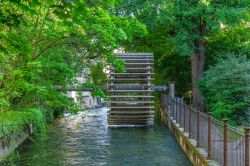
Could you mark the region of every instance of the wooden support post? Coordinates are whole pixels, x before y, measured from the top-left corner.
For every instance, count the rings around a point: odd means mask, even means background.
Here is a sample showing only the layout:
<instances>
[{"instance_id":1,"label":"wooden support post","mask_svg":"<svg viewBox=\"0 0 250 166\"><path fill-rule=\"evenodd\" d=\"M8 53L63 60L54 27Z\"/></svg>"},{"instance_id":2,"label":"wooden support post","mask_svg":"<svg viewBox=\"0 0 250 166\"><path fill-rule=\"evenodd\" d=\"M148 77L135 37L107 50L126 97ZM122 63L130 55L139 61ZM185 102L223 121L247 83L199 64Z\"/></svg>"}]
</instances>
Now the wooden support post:
<instances>
[{"instance_id":1,"label":"wooden support post","mask_svg":"<svg viewBox=\"0 0 250 166\"><path fill-rule=\"evenodd\" d=\"M208 131L208 135L206 136L208 136L207 141L208 139L207 145L208 143L208 154L207 159L211 159L211 112L208 112L208 129L207 127Z\"/></svg>"},{"instance_id":2,"label":"wooden support post","mask_svg":"<svg viewBox=\"0 0 250 166\"><path fill-rule=\"evenodd\" d=\"M224 134L223 138L223 142L224 148L223 147L224 161L224 165L222 166L227 166L227 121L225 118L224 123L224 132L223 136Z\"/></svg>"},{"instance_id":3,"label":"wooden support post","mask_svg":"<svg viewBox=\"0 0 250 166\"><path fill-rule=\"evenodd\" d=\"M197 119L197 125L196 123L197 127L197 131L196 135L197 133L196 137L197 141L196 139L197 143L197 145L195 146L199 147L200 145L200 112L198 109L196 113Z\"/></svg>"},{"instance_id":4,"label":"wooden support post","mask_svg":"<svg viewBox=\"0 0 250 166\"><path fill-rule=\"evenodd\" d=\"M250 128L248 127L246 127L244 128L245 132L245 154L244 152L245 158L245 166L249 166L249 154L250 156L249 151L249 134Z\"/></svg>"}]
</instances>

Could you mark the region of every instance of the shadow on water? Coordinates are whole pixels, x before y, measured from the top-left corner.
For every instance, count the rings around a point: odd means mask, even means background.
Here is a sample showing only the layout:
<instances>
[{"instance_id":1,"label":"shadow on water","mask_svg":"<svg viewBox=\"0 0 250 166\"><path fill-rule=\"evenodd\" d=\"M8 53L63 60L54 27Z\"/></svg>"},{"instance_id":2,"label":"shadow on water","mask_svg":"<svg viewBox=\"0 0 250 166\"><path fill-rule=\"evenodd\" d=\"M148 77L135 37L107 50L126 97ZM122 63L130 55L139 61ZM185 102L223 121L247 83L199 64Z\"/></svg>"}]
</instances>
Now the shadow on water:
<instances>
[{"instance_id":1,"label":"shadow on water","mask_svg":"<svg viewBox=\"0 0 250 166\"><path fill-rule=\"evenodd\" d=\"M161 125L156 123L153 127L145 128L108 128L106 116L107 112L107 108L102 108L98 109L92 109L81 113L58 121L46 131L32 136L32 139L28 139L17 149L18 155L12 160L15 165L20 166L92 166L97 166L104 165L113 166L126 165L131 166L135 165L148 166L158 165L171 166L189 166L191 165L188 160L179 147L168 129Z\"/></svg>"}]
</instances>

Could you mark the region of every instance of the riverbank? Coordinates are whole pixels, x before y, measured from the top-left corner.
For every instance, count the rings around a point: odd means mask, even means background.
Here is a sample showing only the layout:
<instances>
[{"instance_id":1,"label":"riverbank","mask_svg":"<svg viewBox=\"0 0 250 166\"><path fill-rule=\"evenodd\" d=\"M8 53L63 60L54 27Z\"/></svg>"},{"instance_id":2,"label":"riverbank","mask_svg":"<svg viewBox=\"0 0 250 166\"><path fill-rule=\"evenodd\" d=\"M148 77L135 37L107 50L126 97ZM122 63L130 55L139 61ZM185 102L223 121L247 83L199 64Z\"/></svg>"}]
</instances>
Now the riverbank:
<instances>
[{"instance_id":1,"label":"riverbank","mask_svg":"<svg viewBox=\"0 0 250 166\"><path fill-rule=\"evenodd\" d=\"M28 109L19 111L2 111L0 114L0 161L2 160L12 152L19 145L35 130L41 130L45 128L46 126L46 120L44 112L44 110L37 108L30 108L32 109Z\"/></svg>"},{"instance_id":2,"label":"riverbank","mask_svg":"<svg viewBox=\"0 0 250 166\"><path fill-rule=\"evenodd\" d=\"M58 118L67 117L72 115L72 113L65 113L61 109L59 110L53 110L37 108L30 108L30 109L14 111L2 111L0 114L0 161L3 161L20 145L34 132L37 133L42 131L42 132L47 129L47 125L54 122L54 120Z\"/></svg>"}]
</instances>

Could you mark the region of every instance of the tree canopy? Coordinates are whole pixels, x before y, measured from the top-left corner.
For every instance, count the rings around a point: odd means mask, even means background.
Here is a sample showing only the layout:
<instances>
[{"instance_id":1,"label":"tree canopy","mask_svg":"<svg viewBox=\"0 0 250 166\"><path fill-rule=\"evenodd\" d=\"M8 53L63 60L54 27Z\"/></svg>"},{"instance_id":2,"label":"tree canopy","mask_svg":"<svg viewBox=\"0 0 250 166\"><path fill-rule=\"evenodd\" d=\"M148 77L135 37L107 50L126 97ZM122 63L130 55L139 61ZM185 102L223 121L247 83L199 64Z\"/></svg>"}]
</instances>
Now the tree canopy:
<instances>
[{"instance_id":1,"label":"tree canopy","mask_svg":"<svg viewBox=\"0 0 250 166\"><path fill-rule=\"evenodd\" d=\"M49 0L41 1L33 0L25 1L27 0L13 1L8 0L6 1L1 1L0 12L0 96L1 100L0 105L1 109L11 109L16 106L25 107L35 105L42 101L49 105L57 105L68 106L67 99L62 95L53 89L53 85L66 86L75 83L77 74L82 72L83 68L87 68L100 63L101 67L112 66L119 69L122 69L122 62L118 61L112 54L113 50L118 48L120 42L132 40L133 37L140 37L146 34L146 27L135 19L115 15L114 11L114 7L117 1L102 1L82 0L78 1L64 0Z\"/></svg>"},{"instance_id":2,"label":"tree canopy","mask_svg":"<svg viewBox=\"0 0 250 166\"><path fill-rule=\"evenodd\" d=\"M163 78L162 82L175 81L177 85L178 94L190 94L187 92L193 91L193 104L196 106L203 106L202 97L198 88L198 80L203 76L204 70L209 66L215 63L215 57L219 57L222 52L236 52L234 51L249 53L249 1L245 0L239 1L230 1L226 0L222 1L196 0L167 0L153 1L131 0L118 5L119 14L129 17L135 17L146 25L149 33L146 37L140 38L135 38L132 42L125 43L127 50L144 51L151 51L155 53L156 61L156 71L160 72L161 77L156 80Z\"/></svg>"},{"instance_id":3,"label":"tree canopy","mask_svg":"<svg viewBox=\"0 0 250 166\"><path fill-rule=\"evenodd\" d=\"M155 84L165 84L169 81L175 81L177 89L177 95L182 95L188 98L193 98L193 105L200 107L204 106L202 94L198 88L198 83L206 70L212 70L214 65L220 66L218 58L225 55L241 55L248 59L250 47L249 6L249 0L232 1L226 0L219 1L205 0L160 0L156 1L144 0L132 0L128 1L122 0L46 0L42 1L34 0L21 0L17 1L5 0L1 1L0 11L0 109L5 110L16 109L16 107L29 107L42 104L53 107L74 107L70 101L65 97L66 91L62 93L56 92L53 88L54 84L64 87L78 83L76 78L80 75L84 75L89 83L83 85L95 88L94 94L104 95L98 87L105 83L106 79L103 69L110 65L120 71L124 69L123 62L118 60L112 53L114 49L123 48L131 52L153 52L155 56ZM206 103L218 92L212 91L208 93L202 89ZM203 81L203 88L211 85L208 78L210 74L207 74ZM215 79L219 79L215 73Z\"/></svg>"}]
</instances>

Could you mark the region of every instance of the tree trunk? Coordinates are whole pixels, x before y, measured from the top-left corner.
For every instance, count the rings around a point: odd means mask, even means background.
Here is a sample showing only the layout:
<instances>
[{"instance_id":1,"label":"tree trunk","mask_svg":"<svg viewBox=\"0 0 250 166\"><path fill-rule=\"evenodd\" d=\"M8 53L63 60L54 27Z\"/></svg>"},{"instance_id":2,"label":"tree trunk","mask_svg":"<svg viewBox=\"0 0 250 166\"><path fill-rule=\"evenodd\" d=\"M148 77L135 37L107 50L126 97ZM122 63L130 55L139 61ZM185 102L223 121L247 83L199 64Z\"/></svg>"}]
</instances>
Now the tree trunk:
<instances>
[{"instance_id":1,"label":"tree trunk","mask_svg":"<svg viewBox=\"0 0 250 166\"><path fill-rule=\"evenodd\" d=\"M201 93L198 87L198 83L199 79L203 76L204 72L205 53L204 43L204 39L202 37L205 31L205 24L203 20L201 20L196 32L202 38L194 40L194 45L195 47L192 58L191 57L192 73L192 82L193 100L193 105L196 107L198 107L202 110L200 111L204 111L204 107L203 98Z\"/></svg>"},{"instance_id":2,"label":"tree trunk","mask_svg":"<svg viewBox=\"0 0 250 166\"><path fill-rule=\"evenodd\" d=\"M203 102L203 98L200 91L198 87L198 80L203 76L204 70L204 65L205 53L203 52L194 52L194 54L191 60L192 68L192 86L193 94L192 92L193 100L193 105L202 109L202 111L204 106Z\"/></svg>"}]
</instances>

